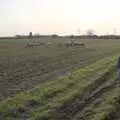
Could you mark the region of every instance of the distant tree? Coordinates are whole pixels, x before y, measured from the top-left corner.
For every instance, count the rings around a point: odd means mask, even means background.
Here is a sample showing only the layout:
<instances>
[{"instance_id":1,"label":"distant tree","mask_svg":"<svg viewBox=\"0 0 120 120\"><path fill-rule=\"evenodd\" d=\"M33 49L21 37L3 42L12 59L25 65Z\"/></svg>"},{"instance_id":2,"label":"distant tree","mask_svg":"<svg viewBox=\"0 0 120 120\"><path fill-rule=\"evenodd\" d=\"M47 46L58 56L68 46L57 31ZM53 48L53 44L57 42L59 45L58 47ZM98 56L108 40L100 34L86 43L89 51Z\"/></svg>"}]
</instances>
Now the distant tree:
<instances>
[{"instance_id":1,"label":"distant tree","mask_svg":"<svg viewBox=\"0 0 120 120\"><path fill-rule=\"evenodd\" d=\"M53 34L52 37L55 38L59 36L57 34Z\"/></svg>"},{"instance_id":2,"label":"distant tree","mask_svg":"<svg viewBox=\"0 0 120 120\"><path fill-rule=\"evenodd\" d=\"M94 30L90 29L88 30L87 30L86 34L89 36L93 36L94 34Z\"/></svg>"},{"instance_id":3,"label":"distant tree","mask_svg":"<svg viewBox=\"0 0 120 120\"><path fill-rule=\"evenodd\" d=\"M19 38L21 37L21 35L17 35L14 37Z\"/></svg>"},{"instance_id":4,"label":"distant tree","mask_svg":"<svg viewBox=\"0 0 120 120\"><path fill-rule=\"evenodd\" d=\"M68 37L73 38L74 38L74 35L71 35Z\"/></svg>"}]
</instances>

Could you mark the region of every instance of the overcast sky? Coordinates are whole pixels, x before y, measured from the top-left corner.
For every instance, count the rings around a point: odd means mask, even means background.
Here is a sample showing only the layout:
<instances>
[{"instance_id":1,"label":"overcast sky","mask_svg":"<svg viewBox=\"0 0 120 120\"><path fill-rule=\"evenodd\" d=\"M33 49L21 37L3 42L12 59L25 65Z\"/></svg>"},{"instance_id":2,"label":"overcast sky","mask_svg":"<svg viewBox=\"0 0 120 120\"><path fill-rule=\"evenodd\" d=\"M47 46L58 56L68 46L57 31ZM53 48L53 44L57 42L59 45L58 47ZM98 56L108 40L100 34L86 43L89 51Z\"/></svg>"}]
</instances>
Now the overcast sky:
<instances>
[{"instance_id":1,"label":"overcast sky","mask_svg":"<svg viewBox=\"0 0 120 120\"><path fill-rule=\"evenodd\" d=\"M120 35L120 0L0 0L0 36L19 34L19 33L22 34L27 33L31 31L35 33L46 34L52 34L56 33L63 34L72 34L79 33L79 32L83 33L88 29L93 29L98 33L104 34L109 33L109 34L115 32Z\"/></svg>"}]
</instances>

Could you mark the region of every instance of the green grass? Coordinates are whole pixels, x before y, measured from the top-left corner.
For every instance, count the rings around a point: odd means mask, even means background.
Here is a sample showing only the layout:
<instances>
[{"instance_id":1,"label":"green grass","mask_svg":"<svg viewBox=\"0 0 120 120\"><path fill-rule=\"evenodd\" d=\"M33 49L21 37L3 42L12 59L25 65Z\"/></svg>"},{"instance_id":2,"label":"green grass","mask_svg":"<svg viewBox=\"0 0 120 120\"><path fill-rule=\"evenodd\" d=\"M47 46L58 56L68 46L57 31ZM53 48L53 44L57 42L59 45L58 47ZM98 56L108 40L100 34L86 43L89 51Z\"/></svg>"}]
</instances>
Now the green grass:
<instances>
[{"instance_id":1,"label":"green grass","mask_svg":"<svg viewBox=\"0 0 120 120\"><path fill-rule=\"evenodd\" d=\"M118 100L120 96L118 91L120 90L117 86L116 88L112 90L107 92L108 93L105 93L102 99L104 100L96 107L94 106L91 108L91 112L93 112L93 115L89 116L89 118L87 119L92 120L109 120L111 116L109 115L114 112L115 112L118 101Z\"/></svg>"},{"instance_id":2,"label":"green grass","mask_svg":"<svg viewBox=\"0 0 120 120\"><path fill-rule=\"evenodd\" d=\"M99 61L93 64L88 66L83 69L78 70L72 73L73 74L69 77L61 77L56 80L50 81L52 82L45 83L31 90L24 93L19 94L0 102L0 112L5 114L6 119L11 117L10 111L12 110L16 110L20 108L25 108L25 105L31 100L37 101L37 102L41 104L41 105L34 109L32 107L28 114L30 115L31 119L38 119L38 118L42 120L50 115L55 109L60 107L61 106L66 102L70 100L75 94L82 93L88 85L93 84L96 79L100 77L105 73L112 67L113 67L116 59L116 57L111 57Z\"/></svg>"},{"instance_id":3,"label":"green grass","mask_svg":"<svg viewBox=\"0 0 120 120\"><path fill-rule=\"evenodd\" d=\"M113 73L112 77L110 78L109 79L105 84L104 82L104 86L112 86L113 84L113 88L109 89L110 90L106 89L101 95L98 95L101 97L96 98L95 101L94 101L90 104L87 105L80 114L83 116L84 116L85 120L107 120L107 119L109 120L111 116L109 115L112 113L116 110L116 105L117 107L118 100L120 96L119 93L120 89L116 83L115 85L116 79L116 73ZM78 117L79 119L79 114Z\"/></svg>"}]
</instances>

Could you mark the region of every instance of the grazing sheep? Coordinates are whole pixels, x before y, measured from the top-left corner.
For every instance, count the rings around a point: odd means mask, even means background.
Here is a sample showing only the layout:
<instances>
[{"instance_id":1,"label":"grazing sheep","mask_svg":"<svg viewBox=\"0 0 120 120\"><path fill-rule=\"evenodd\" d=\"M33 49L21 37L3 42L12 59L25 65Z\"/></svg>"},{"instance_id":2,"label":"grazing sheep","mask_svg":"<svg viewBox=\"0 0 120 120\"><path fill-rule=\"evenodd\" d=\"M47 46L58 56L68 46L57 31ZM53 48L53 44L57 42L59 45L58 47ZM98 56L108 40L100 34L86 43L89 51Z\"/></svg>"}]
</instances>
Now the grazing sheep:
<instances>
[{"instance_id":1,"label":"grazing sheep","mask_svg":"<svg viewBox=\"0 0 120 120\"><path fill-rule=\"evenodd\" d=\"M80 46L84 47L86 45L83 43L73 43L74 46Z\"/></svg>"},{"instance_id":2,"label":"grazing sheep","mask_svg":"<svg viewBox=\"0 0 120 120\"><path fill-rule=\"evenodd\" d=\"M50 47L48 46L52 45L52 42L47 42L46 47Z\"/></svg>"},{"instance_id":3,"label":"grazing sheep","mask_svg":"<svg viewBox=\"0 0 120 120\"><path fill-rule=\"evenodd\" d=\"M86 45L83 43L75 42L71 42L69 43L65 43L65 46L68 47L77 46L84 47Z\"/></svg>"},{"instance_id":4,"label":"grazing sheep","mask_svg":"<svg viewBox=\"0 0 120 120\"><path fill-rule=\"evenodd\" d=\"M27 43L25 46L25 48L33 48L35 46L32 44Z\"/></svg>"}]
</instances>

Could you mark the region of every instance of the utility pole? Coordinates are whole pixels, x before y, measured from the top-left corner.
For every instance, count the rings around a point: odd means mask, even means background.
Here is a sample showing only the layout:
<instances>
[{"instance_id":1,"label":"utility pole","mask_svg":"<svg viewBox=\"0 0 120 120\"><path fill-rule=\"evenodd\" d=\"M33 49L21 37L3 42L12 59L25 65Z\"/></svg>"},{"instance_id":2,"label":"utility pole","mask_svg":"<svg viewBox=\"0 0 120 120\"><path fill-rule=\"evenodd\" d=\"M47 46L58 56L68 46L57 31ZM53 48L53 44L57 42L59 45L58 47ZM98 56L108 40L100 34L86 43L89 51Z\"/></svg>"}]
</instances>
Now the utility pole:
<instances>
[{"instance_id":1,"label":"utility pole","mask_svg":"<svg viewBox=\"0 0 120 120\"><path fill-rule=\"evenodd\" d=\"M113 34L116 35L116 28L113 29Z\"/></svg>"}]
</instances>

